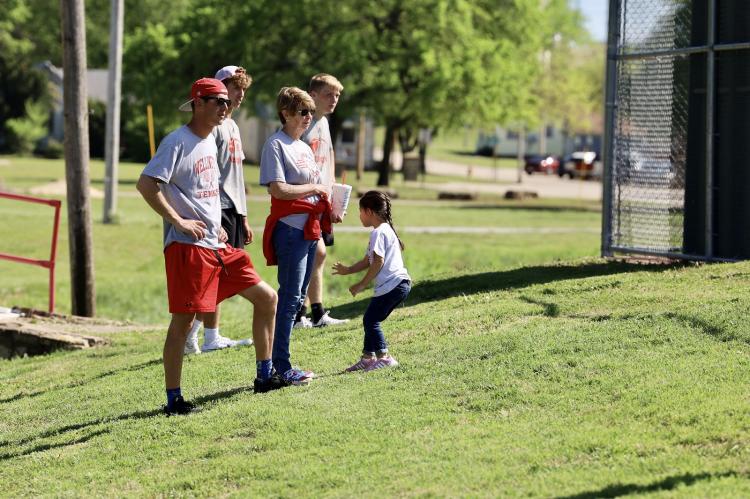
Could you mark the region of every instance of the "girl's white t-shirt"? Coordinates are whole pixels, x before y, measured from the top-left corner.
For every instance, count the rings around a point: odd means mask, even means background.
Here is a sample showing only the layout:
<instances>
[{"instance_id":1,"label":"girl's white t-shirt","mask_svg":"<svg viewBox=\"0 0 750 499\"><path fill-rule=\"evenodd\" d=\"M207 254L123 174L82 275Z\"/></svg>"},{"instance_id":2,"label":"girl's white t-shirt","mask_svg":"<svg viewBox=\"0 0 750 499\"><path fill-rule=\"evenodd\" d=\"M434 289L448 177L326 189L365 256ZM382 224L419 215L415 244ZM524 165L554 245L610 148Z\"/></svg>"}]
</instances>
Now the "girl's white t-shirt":
<instances>
[{"instance_id":1,"label":"girl's white t-shirt","mask_svg":"<svg viewBox=\"0 0 750 499\"><path fill-rule=\"evenodd\" d=\"M411 280L406 268L404 266L400 247L398 239L392 227L387 223L383 223L371 232L367 253L368 261L372 263L374 254L381 256L384 261L383 266L375 278L375 284L373 296L377 297L386 294L392 290L405 279Z\"/></svg>"}]
</instances>

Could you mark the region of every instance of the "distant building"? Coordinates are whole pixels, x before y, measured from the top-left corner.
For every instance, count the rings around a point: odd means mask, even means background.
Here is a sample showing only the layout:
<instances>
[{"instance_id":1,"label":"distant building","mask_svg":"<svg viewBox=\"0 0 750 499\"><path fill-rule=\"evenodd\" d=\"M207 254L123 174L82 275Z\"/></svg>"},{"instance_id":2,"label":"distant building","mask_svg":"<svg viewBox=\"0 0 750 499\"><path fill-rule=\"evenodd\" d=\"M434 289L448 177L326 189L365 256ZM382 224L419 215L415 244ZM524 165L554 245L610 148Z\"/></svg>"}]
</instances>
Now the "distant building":
<instances>
[{"instance_id":1,"label":"distant building","mask_svg":"<svg viewBox=\"0 0 750 499\"><path fill-rule=\"evenodd\" d=\"M580 133L566 134L559 126L549 125L542 130L526 130L524 154L547 154L562 157L577 151L591 151L601 154L602 142L601 130L597 133ZM500 157L514 157L518 154L520 134L516 128L497 126L493 132L480 131L476 147L476 153L488 156L494 155Z\"/></svg>"},{"instance_id":2,"label":"distant building","mask_svg":"<svg viewBox=\"0 0 750 499\"><path fill-rule=\"evenodd\" d=\"M63 69L55 66L50 61L46 61L37 65L37 68L47 76L49 84L49 93L51 97L52 104L52 108L50 112L50 120L49 135L45 140L51 138L61 142L64 134L63 111ZM108 69L87 69L87 87L88 99L107 103L108 72Z\"/></svg>"}]
</instances>

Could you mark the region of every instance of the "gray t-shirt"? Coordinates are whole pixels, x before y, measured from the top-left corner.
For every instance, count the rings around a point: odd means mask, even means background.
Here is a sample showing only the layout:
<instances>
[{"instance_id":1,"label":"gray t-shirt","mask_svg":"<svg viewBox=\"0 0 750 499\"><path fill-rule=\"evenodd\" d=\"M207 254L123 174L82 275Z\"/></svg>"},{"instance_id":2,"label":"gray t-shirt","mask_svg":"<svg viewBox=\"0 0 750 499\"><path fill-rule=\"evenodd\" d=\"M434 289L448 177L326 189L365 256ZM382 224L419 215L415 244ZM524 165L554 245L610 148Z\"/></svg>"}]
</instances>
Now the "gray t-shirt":
<instances>
[{"instance_id":1,"label":"gray t-shirt","mask_svg":"<svg viewBox=\"0 0 750 499\"><path fill-rule=\"evenodd\" d=\"M334 151L331 138L328 119L324 116L319 120L314 119L306 132L302 135L301 140L308 144L312 150L316 161L320 169L323 180L323 184L330 186L334 183L335 170L334 157Z\"/></svg>"},{"instance_id":2,"label":"gray t-shirt","mask_svg":"<svg viewBox=\"0 0 750 499\"><path fill-rule=\"evenodd\" d=\"M282 182L292 185L313 184L322 184L321 171L315 161L313 153L309 146L300 140L292 139L281 129L266 140L262 150L260 165L260 184L266 186L275 181ZM303 229L308 218L308 214L294 214L279 220L297 229ZM312 203L316 203L321 199L316 194L303 199Z\"/></svg>"},{"instance_id":3,"label":"gray t-shirt","mask_svg":"<svg viewBox=\"0 0 750 499\"><path fill-rule=\"evenodd\" d=\"M371 264L373 259L373 254L377 254L383 258L384 262L383 266L376 276L373 296L377 297L386 294L392 290L404 279L411 279L404 265L398 239L392 227L387 223L382 223L371 232L367 253L368 260Z\"/></svg>"},{"instance_id":4,"label":"gray t-shirt","mask_svg":"<svg viewBox=\"0 0 750 499\"><path fill-rule=\"evenodd\" d=\"M165 222L164 248L173 242L192 244L213 249L224 248L225 244L219 242L218 235L221 224L221 210L219 198L219 171L216 159L216 144L212 134L203 139L194 134L186 124L168 135L162 140L156 153L143 170L143 174L162 181L159 186L168 203L182 218L203 221L207 227L206 237L197 241L192 237L177 231L174 226Z\"/></svg>"},{"instance_id":5,"label":"gray t-shirt","mask_svg":"<svg viewBox=\"0 0 750 499\"><path fill-rule=\"evenodd\" d=\"M242 146L239 129L235 121L227 117L221 124L215 127L212 133L217 145L217 157L220 173L220 200L222 209L233 208L241 215L247 216L247 206L242 162L245 158Z\"/></svg>"}]
</instances>

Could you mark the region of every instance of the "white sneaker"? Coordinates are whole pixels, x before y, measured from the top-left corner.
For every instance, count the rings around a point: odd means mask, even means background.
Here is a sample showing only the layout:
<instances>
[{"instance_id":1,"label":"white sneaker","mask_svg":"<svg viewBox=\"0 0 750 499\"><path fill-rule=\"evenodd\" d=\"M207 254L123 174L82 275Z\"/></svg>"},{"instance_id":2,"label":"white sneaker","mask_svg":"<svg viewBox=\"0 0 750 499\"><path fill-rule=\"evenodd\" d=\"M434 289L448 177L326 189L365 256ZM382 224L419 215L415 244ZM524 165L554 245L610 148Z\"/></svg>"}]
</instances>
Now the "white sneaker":
<instances>
[{"instance_id":1,"label":"white sneaker","mask_svg":"<svg viewBox=\"0 0 750 499\"><path fill-rule=\"evenodd\" d=\"M293 326L294 329L305 328L312 328L313 324L311 320L305 316L302 316L300 320L295 322Z\"/></svg>"},{"instance_id":2,"label":"white sneaker","mask_svg":"<svg viewBox=\"0 0 750 499\"><path fill-rule=\"evenodd\" d=\"M319 320L312 325L315 327L319 327L335 325L341 324L349 322L349 319L337 319L330 317L329 312L325 312L323 316Z\"/></svg>"},{"instance_id":3,"label":"white sneaker","mask_svg":"<svg viewBox=\"0 0 750 499\"><path fill-rule=\"evenodd\" d=\"M202 352L207 352L222 349L235 347L242 346L248 346L253 344L253 340L251 339L234 340L218 335L214 341L210 343L204 343L201 349Z\"/></svg>"},{"instance_id":4,"label":"white sneaker","mask_svg":"<svg viewBox=\"0 0 750 499\"><path fill-rule=\"evenodd\" d=\"M188 335L184 348L184 354L187 355L196 354L200 354L201 352L198 342L197 334L193 335Z\"/></svg>"}]
</instances>

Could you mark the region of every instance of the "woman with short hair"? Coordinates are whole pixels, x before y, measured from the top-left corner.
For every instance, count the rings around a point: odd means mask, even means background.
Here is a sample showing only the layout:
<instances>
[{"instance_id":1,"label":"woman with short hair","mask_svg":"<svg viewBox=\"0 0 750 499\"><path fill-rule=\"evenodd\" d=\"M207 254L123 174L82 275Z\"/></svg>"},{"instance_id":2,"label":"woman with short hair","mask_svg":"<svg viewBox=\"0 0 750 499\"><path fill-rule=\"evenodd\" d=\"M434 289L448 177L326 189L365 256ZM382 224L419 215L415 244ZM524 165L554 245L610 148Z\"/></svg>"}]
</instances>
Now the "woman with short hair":
<instances>
[{"instance_id":1,"label":"woman with short hair","mask_svg":"<svg viewBox=\"0 0 750 499\"><path fill-rule=\"evenodd\" d=\"M311 124L315 110L314 100L304 91L296 87L283 87L277 96L277 109L282 128L271 136L263 146L260 165L260 184L268 187L271 198L271 211L266 223L263 240L264 254L269 265L278 265L279 298L275 323L275 335L272 357L274 367L288 385L305 385L314 377L314 373L293 367L290 362L289 344L294 320L306 294L314 261L317 243L322 231L331 233L331 209L328 190L310 147L299 139Z\"/></svg>"}]
</instances>

